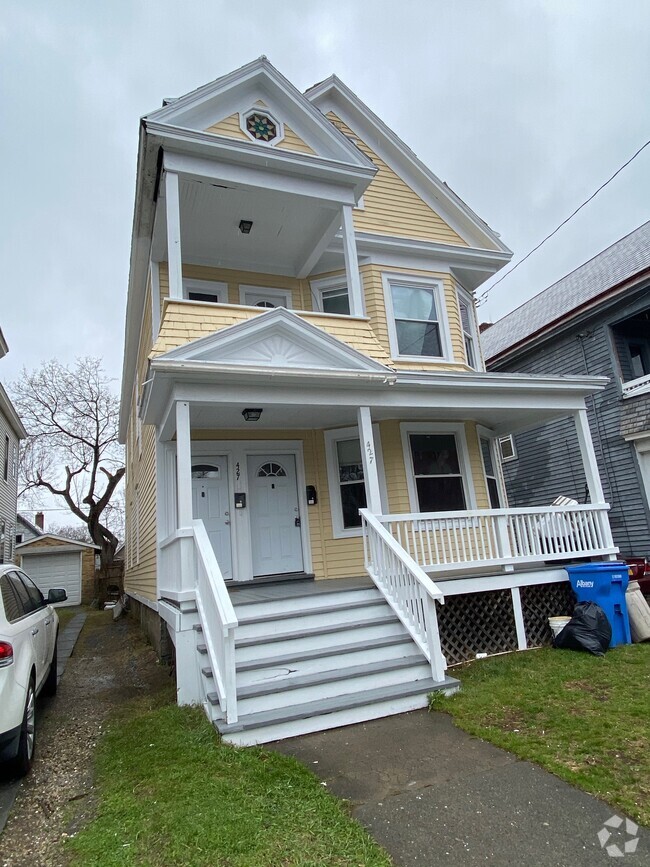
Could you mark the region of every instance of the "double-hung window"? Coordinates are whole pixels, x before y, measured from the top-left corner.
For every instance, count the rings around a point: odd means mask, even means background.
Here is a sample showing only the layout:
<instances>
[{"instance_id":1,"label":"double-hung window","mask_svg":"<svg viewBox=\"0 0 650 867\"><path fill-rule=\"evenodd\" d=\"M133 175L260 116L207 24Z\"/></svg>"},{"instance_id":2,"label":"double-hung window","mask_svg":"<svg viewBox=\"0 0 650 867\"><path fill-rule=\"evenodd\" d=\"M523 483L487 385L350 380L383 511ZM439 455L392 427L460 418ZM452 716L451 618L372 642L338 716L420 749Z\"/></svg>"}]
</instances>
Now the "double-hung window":
<instances>
[{"instance_id":1,"label":"double-hung window","mask_svg":"<svg viewBox=\"0 0 650 867\"><path fill-rule=\"evenodd\" d=\"M503 505L500 488L496 458L494 447L494 442L490 437L480 436L479 438L482 458L488 494L491 509L500 509Z\"/></svg>"},{"instance_id":2,"label":"double-hung window","mask_svg":"<svg viewBox=\"0 0 650 867\"><path fill-rule=\"evenodd\" d=\"M311 287L314 305L314 309L326 313L340 315L350 315L350 306L346 276L337 276L319 280L311 281Z\"/></svg>"},{"instance_id":3,"label":"double-hung window","mask_svg":"<svg viewBox=\"0 0 650 867\"><path fill-rule=\"evenodd\" d=\"M420 512L461 511L475 507L471 475L471 466L469 462L463 426L454 424L432 425L419 424L402 424L402 434L412 510Z\"/></svg>"},{"instance_id":4,"label":"double-hung window","mask_svg":"<svg viewBox=\"0 0 650 867\"><path fill-rule=\"evenodd\" d=\"M333 528L335 538L350 536L357 536L361 534L361 518L358 510L367 506L364 471L358 427L325 431L326 456ZM383 484L383 466L378 428L373 424L373 435L377 460L377 466L380 477L380 485Z\"/></svg>"},{"instance_id":5,"label":"double-hung window","mask_svg":"<svg viewBox=\"0 0 650 867\"><path fill-rule=\"evenodd\" d=\"M476 330L473 298L469 294L457 288L458 303L467 365L474 369L479 369L479 348Z\"/></svg>"},{"instance_id":6,"label":"double-hung window","mask_svg":"<svg viewBox=\"0 0 650 867\"><path fill-rule=\"evenodd\" d=\"M398 358L451 360L450 343L446 317L444 291L441 282L432 279L385 274L383 275L392 356Z\"/></svg>"}]
</instances>

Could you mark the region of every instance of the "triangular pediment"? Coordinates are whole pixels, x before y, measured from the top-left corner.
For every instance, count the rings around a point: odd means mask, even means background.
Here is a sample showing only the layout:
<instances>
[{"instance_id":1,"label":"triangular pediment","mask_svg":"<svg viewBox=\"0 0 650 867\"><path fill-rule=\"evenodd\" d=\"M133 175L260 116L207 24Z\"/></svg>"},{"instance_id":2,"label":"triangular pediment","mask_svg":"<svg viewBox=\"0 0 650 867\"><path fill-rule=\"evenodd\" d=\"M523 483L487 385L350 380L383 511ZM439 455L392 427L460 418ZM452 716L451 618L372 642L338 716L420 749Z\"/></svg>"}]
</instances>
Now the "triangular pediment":
<instances>
[{"instance_id":1,"label":"triangular pediment","mask_svg":"<svg viewBox=\"0 0 650 867\"><path fill-rule=\"evenodd\" d=\"M256 144L245 132L247 115L254 110L267 112L276 126L278 134L269 141L258 140L259 148L278 147L298 150L351 165L367 167L372 165L362 153L345 136L323 117L322 113L263 56L237 70L174 100L146 116L146 121L243 140Z\"/></svg>"},{"instance_id":2,"label":"triangular pediment","mask_svg":"<svg viewBox=\"0 0 650 867\"><path fill-rule=\"evenodd\" d=\"M277 308L254 318L211 334L170 351L158 357L157 361L175 361L200 362L245 368L267 368L271 370L301 370L326 373L334 371L374 373L384 375L393 373L390 369L284 308Z\"/></svg>"}]
</instances>

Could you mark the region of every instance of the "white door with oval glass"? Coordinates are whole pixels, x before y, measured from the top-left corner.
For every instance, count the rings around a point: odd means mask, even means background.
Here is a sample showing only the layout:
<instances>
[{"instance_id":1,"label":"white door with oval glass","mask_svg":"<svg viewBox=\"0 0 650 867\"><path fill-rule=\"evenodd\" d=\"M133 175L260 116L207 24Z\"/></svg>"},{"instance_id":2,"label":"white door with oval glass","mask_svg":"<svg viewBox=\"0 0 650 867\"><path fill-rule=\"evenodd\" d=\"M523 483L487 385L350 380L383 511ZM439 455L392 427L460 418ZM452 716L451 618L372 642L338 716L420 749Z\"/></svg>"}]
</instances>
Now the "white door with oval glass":
<instances>
[{"instance_id":1,"label":"white door with oval glass","mask_svg":"<svg viewBox=\"0 0 650 867\"><path fill-rule=\"evenodd\" d=\"M192 485L193 517L203 521L224 579L232 579L231 528L230 504L227 465L227 457L221 456L214 458L194 458L192 465Z\"/></svg>"},{"instance_id":2,"label":"white door with oval glass","mask_svg":"<svg viewBox=\"0 0 650 867\"><path fill-rule=\"evenodd\" d=\"M301 522L297 486L296 464L295 455L265 455L247 457L250 504L250 522L253 577L303 571L303 560Z\"/></svg>"}]
</instances>

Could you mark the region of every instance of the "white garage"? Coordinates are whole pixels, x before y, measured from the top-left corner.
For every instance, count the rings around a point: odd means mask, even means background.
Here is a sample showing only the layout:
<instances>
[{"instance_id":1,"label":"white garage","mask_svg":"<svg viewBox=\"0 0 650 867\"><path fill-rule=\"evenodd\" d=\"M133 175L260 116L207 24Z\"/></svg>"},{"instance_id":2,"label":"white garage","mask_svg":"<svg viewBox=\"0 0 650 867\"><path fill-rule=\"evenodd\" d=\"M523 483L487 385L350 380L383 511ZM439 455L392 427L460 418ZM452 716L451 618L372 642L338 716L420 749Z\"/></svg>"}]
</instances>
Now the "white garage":
<instances>
[{"instance_id":1,"label":"white garage","mask_svg":"<svg viewBox=\"0 0 650 867\"><path fill-rule=\"evenodd\" d=\"M66 590L68 599L61 606L81 605L82 601L85 574L89 567L93 569L96 546L65 539L47 533L17 546L16 551L20 556L22 568L36 584L46 598L49 590L55 588L62 588Z\"/></svg>"}]
</instances>

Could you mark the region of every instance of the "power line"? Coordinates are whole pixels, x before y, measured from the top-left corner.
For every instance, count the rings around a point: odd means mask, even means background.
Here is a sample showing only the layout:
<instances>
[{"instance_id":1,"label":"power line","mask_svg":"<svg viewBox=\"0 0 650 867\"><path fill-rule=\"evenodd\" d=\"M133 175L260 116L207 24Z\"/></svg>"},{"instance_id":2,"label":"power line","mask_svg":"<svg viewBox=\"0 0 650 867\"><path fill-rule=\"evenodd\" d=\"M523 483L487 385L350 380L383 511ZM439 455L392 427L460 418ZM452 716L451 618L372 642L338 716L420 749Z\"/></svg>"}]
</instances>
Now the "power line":
<instances>
[{"instance_id":1,"label":"power line","mask_svg":"<svg viewBox=\"0 0 650 867\"><path fill-rule=\"evenodd\" d=\"M618 174L626 168L650 143L650 138L623 164L581 204L564 220L521 259L508 271L504 274L481 294L477 301L477 306L485 303L491 291L501 282L510 275L524 262L552 237L592 200L612 181L616 178Z\"/></svg>"}]
</instances>

